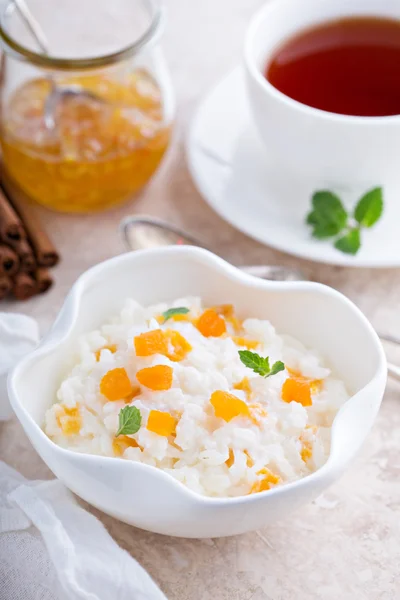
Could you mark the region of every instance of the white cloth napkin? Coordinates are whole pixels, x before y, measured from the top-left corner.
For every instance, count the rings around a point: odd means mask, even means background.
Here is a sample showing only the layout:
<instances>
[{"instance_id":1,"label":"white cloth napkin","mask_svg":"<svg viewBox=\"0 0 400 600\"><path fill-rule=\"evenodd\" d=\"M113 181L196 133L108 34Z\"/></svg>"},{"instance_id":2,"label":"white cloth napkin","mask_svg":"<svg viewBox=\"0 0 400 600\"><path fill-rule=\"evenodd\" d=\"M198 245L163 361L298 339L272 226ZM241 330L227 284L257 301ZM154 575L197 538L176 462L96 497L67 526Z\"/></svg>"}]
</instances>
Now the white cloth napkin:
<instances>
[{"instance_id":1,"label":"white cloth napkin","mask_svg":"<svg viewBox=\"0 0 400 600\"><path fill-rule=\"evenodd\" d=\"M6 420L11 416L12 412L8 399L6 388L7 373L16 363L20 359L37 345L39 340L39 333L38 326L35 320L23 314L9 313L0 312L0 420Z\"/></svg>"},{"instance_id":2,"label":"white cloth napkin","mask_svg":"<svg viewBox=\"0 0 400 600\"><path fill-rule=\"evenodd\" d=\"M114 542L98 519L79 506L71 492L58 480L31 482L0 460L0 600L166 600L164 595L141 566ZM10 411L4 386L5 374L14 363L36 345L38 338L38 330L36 322L23 315L0 314L0 386L0 413L4 419Z\"/></svg>"}]
</instances>

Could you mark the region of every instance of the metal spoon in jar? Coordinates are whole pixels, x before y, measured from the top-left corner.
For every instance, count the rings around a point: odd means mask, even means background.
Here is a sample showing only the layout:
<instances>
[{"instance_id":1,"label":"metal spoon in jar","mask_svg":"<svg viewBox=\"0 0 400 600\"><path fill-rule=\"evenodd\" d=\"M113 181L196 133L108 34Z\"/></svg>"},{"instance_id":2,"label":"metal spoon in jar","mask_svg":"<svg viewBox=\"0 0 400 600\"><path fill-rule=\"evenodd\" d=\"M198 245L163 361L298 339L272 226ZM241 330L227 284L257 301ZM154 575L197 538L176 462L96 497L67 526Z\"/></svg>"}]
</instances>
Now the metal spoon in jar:
<instances>
[{"instance_id":1,"label":"metal spoon in jar","mask_svg":"<svg viewBox=\"0 0 400 600\"><path fill-rule=\"evenodd\" d=\"M55 121L54 116L57 105L63 97L77 97L75 96L85 97L93 101L104 104L104 100L91 92L84 90L78 85L70 85L61 87L56 84L53 77L49 75L47 78L51 85L51 91L45 102L44 109L44 121L47 128L52 130L55 126ZM49 43L39 23L32 13L24 0L14 0L14 4L17 9L19 14L35 40L38 46L45 55L50 55Z\"/></svg>"},{"instance_id":2,"label":"metal spoon in jar","mask_svg":"<svg viewBox=\"0 0 400 600\"><path fill-rule=\"evenodd\" d=\"M204 244L195 239L192 235L172 225L161 220L146 216L131 216L124 219L120 225L120 232L127 250L134 250L173 245L192 245L205 248ZM265 280L278 281L306 281L308 279L304 272L299 269L290 267L270 265L255 265L251 266L241 266L240 269L247 273ZM388 362L388 373L394 378L400 381L400 367ZM378 334L381 339L388 342L396 345L400 345L400 339L392 335Z\"/></svg>"}]
</instances>

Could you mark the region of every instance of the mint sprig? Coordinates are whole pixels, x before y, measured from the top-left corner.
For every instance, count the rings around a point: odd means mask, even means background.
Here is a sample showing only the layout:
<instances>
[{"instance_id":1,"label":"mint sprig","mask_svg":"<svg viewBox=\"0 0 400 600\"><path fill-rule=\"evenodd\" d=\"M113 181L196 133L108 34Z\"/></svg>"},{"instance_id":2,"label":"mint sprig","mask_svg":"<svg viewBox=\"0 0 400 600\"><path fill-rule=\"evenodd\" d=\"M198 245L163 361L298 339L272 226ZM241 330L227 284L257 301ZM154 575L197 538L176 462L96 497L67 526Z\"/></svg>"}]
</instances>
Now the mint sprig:
<instances>
[{"instance_id":1,"label":"mint sprig","mask_svg":"<svg viewBox=\"0 0 400 600\"><path fill-rule=\"evenodd\" d=\"M383 199L382 188L378 187L373 189L368 192L361 198L356 207L354 213L354 218L361 226L369 228L373 226L380 218L383 212Z\"/></svg>"},{"instance_id":2,"label":"mint sprig","mask_svg":"<svg viewBox=\"0 0 400 600\"><path fill-rule=\"evenodd\" d=\"M285 369L284 363L280 361L275 362L272 366L270 366L269 357L262 357L256 353L246 350L240 350L238 351L241 362L247 367L251 369L256 373L260 375L265 378L272 376Z\"/></svg>"},{"instance_id":3,"label":"mint sprig","mask_svg":"<svg viewBox=\"0 0 400 600\"><path fill-rule=\"evenodd\" d=\"M361 243L360 228L354 228L348 230L344 235L336 240L334 245L336 249L337 249L344 253L351 254L355 255L361 247Z\"/></svg>"},{"instance_id":4,"label":"mint sprig","mask_svg":"<svg viewBox=\"0 0 400 600\"><path fill-rule=\"evenodd\" d=\"M181 315L186 314L190 312L190 309L186 307L176 307L178 308L173 308L169 309L163 313L162 314L163 319L164 317L164 322L165 322L170 318L176 315Z\"/></svg>"},{"instance_id":5,"label":"mint sprig","mask_svg":"<svg viewBox=\"0 0 400 600\"><path fill-rule=\"evenodd\" d=\"M339 234L346 225L348 217L347 213L343 206L341 201L338 196L329 191L318 191L313 194L312 203L313 209L307 217L307 223L313 226L313 237L320 239L325 239Z\"/></svg>"},{"instance_id":6,"label":"mint sprig","mask_svg":"<svg viewBox=\"0 0 400 600\"><path fill-rule=\"evenodd\" d=\"M344 253L354 255L358 252L361 246L361 229L369 228L376 224L382 215L384 206L383 201L383 191L381 187L376 187L363 195L356 205L352 216L348 213L339 197L331 191L321 190L314 193L312 199L312 209L307 216L306 221L312 228L312 236L321 240L332 238L338 236L334 243L335 248Z\"/></svg>"},{"instance_id":7,"label":"mint sprig","mask_svg":"<svg viewBox=\"0 0 400 600\"><path fill-rule=\"evenodd\" d=\"M137 407L133 406L126 406L120 410L119 415L119 427L116 434L116 438L120 435L131 435L136 433L140 429L142 417L140 411Z\"/></svg>"}]
</instances>

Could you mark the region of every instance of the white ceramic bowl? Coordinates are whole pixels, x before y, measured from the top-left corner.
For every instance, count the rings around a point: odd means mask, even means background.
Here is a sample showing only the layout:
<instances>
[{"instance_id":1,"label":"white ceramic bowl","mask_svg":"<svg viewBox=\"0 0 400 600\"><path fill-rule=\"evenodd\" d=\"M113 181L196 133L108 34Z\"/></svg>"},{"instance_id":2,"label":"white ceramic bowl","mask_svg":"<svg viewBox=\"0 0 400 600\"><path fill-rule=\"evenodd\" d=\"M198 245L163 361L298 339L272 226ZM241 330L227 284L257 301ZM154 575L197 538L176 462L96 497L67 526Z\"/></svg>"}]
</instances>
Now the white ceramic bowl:
<instances>
[{"instance_id":1,"label":"white ceramic bowl","mask_svg":"<svg viewBox=\"0 0 400 600\"><path fill-rule=\"evenodd\" d=\"M307 106L288 97L271 85L264 76L265 68L271 56L282 43L300 31L330 20L361 15L400 19L400 3L396 0L301 0L273 0L266 3L255 15L247 31L244 50L244 59L249 102L256 127L277 170L285 178L289 176L305 180L314 189L327 187L361 194L372 187L399 184L400 133L400 116L374 117L358 117L330 113ZM309 204L309 198L293 194L293 203L303 202L305 211ZM398 193L389 198L393 203L392 209L398 214Z\"/></svg>"},{"instance_id":2,"label":"white ceramic bowl","mask_svg":"<svg viewBox=\"0 0 400 600\"><path fill-rule=\"evenodd\" d=\"M98 265L81 276L72 289L50 333L33 353L21 361L9 377L9 392L12 405L34 447L55 475L80 497L110 515L144 529L169 535L200 538L232 535L251 530L284 517L292 510L313 499L337 479L364 441L379 408L386 381L386 366L384 353L377 336L362 313L347 299L336 291L322 285L307 282L285 283L266 282L245 274L207 251L192 247L171 247L125 254ZM200 295L206 304L234 303L239 314L270 319L279 332L292 334L307 345L319 349L354 394L338 414L333 425L331 454L327 463L317 472L299 481L251 496L224 499L203 497L191 491L167 474L153 467L121 459L80 454L58 447L42 432L45 411L54 401L57 388L70 367L71 353L79 335L99 326L111 315L119 311L125 298L131 296L145 305L188 295Z\"/></svg>"}]
</instances>

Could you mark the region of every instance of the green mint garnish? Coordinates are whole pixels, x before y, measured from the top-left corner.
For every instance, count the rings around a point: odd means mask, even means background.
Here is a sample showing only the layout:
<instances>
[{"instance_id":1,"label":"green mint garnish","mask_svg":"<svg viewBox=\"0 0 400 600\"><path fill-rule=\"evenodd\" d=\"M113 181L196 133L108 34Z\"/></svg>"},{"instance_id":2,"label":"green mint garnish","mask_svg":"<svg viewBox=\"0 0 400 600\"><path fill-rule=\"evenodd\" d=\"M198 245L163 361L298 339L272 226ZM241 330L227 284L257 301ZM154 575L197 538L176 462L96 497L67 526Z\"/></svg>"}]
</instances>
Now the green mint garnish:
<instances>
[{"instance_id":1,"label":"green mint garnish","mask_svg":"<svg viewBox=\"0 0 400 600\"><path fill-rule=\"evenodd\" d=\"M270 368L269 357L264 358L257 354L247 350L241 350L238 352L241 361L245 366L251 369L256 373L260 375L265 378L272 376L284 370L285 366L283 362L279 361L275 362Z\"/></svg>"},{"instance_id":2,"label":"green mint garnish","mask_svg":"<svg viewBox=\"0 0 400 600\"><path fill-rule=\"evenodd\" d=\"M176 315L186 314L190 312L190 309L185 307L176 307L178 308L173 308L169 309L163 313L162 314L163 319L164 317L164 322L165 322L170 318Z\"/></svg>"},{"instance_id":3,"label":"green mint garnish","mask_svg":"<svg viewBox=\"0 0 400 600\"><path fill-rule=\"evenodd\" d=\"M382 188L377 187L373 189L365 194L360 200L355 208L354 217L361 226L369 228L373 226L381 217L383 210L383 199Z\"/></svg>"},{"instance_id":4,"label":"green mint garnish","mask_svg":"<svg viewBox=\"0 0 400 600\"><path fill-rule=\"evenodd\" d=\"M115 437L117 437L120 435L131 435L136 433L140 429L142 416L138 408L134 406L126 406L120 410L119 415L119 427Z\"/></svg>"},{"instance_id":5,"label":"green mint garnish","mask_svg":"<svg viewBox=\"0 0 400 600\"><path fill-rule=\"evenodd\" d=\"M360 199L355 208L353 217L347 212L339 197L332 192L327 190L318 191L313 194L312 201L312 210L307 216L306 221L312 228L312 237L322 240L338 236L334 243L335 248L344 253L356 255L361 246L361 229L371 227L381 218L383 211L383 192L380 186L369 191Z\"/></svg>"},{"instance_id":6,"label":"green mint garnish","mask_svg":"<svg viewBox=\"0 0 400 600\"><path fill-rule=\"evenodd\" d=\"M347 213L340 200L336 195L329 191L317 191L312 198L312 203L313 209L309 214L307 218L307 223L313 226L313 237L320 239L325 239L339 234L346 225L348 217Z\"/></svg>"},{"instance_id":7,"label":"green mint garnish","mask_svg":"<svg viewBox=\"0 0 400 600\"><path fill-rule=\"evenodd\" d=\"M359 250L361 245L360 230L356 228L350 230L343 236L336 240L335 244L335 248L336 248L344 253L355 255Z\"/></svg>"}]
</instances>

